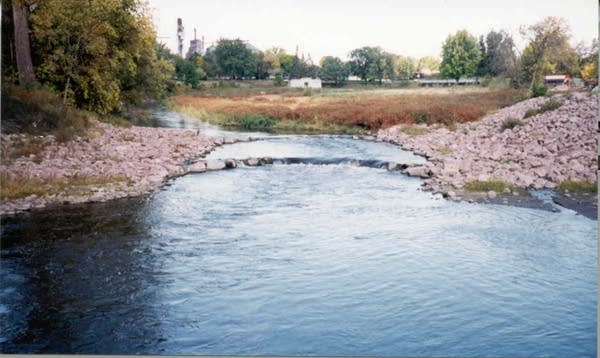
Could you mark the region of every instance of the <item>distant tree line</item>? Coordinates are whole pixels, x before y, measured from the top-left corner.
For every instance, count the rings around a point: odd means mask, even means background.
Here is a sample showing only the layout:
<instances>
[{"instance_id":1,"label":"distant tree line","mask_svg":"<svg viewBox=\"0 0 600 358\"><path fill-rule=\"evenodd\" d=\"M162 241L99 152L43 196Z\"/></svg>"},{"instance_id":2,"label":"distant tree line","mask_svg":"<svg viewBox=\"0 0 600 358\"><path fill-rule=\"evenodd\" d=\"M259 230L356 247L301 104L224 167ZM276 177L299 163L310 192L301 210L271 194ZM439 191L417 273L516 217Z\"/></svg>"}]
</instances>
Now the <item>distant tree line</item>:
<instances>
[{"instance_id":1,"label":"distant tree line","mask_svg":"<svg viewBox=\"0 0 600 358\"><path fill-rule=\"evenodd\" d=\"M589 46L581 43L574 47L570 45L570 29L564 19L551 17L521 29L520 33L528 42L520 54L510 33L493 30L478 38L462 30L448 36L442 45L441 60L431 56L416 58L390 53L379 47L361 47L350 51L346 62L337 57L325 56L315 65L310 58L289 54L282 48L273 47L261 52L238 39L221 39L203 55L193 54L186 58L173 54L164 44L158 43L147 7L139 0L35 0L7 0L2 2L2 67L3 83L12 82L24 85L43 85L60 95L65 103L101 113L118 112L129 103L138 104L147 99L162 98L182 87L199 88L203 79L274 79L276 84L283 84L285 79L318 76L336 86L343 86L351 75L366 83L380 84L395 80L410 80L421 75L435 73L444 78L459 79L467 76L508 78L513 86L532 89L542 82L544 74L567 74L595 80L598 76L598 43L595 39Z\"/></svg>"}]
</instances>

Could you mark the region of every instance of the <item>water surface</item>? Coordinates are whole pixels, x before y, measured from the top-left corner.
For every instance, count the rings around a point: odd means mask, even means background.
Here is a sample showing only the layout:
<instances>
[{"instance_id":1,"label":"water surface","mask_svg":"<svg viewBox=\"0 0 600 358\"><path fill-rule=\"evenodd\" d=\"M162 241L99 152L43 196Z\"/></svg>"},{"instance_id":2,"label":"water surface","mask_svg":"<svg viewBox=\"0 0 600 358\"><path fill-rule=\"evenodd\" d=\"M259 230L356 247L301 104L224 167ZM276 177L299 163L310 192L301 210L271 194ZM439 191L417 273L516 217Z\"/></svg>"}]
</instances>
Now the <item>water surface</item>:
<instances>
[{"instance_id":1,"label":"water surface","mask_svg":"<svg viewBox=\"0 0 600 358\"><path fill-rule=\"evenodd\" d=\"M565 209L558 213L509 206L456 203L420 190L421 181L396 172L348 165L275 165L188 175L172 181L171 185L144 197L40 211L14 218L2 218L0 276L0 351L7 353L324 355L496 356L501 357L591 357L596 355L597 222ZM261 141L225 146L211 154L214 158L260 156L350 157L402 162L422 159L388 144L327 137L275 136Z\"/></svg>"}]
</instances>

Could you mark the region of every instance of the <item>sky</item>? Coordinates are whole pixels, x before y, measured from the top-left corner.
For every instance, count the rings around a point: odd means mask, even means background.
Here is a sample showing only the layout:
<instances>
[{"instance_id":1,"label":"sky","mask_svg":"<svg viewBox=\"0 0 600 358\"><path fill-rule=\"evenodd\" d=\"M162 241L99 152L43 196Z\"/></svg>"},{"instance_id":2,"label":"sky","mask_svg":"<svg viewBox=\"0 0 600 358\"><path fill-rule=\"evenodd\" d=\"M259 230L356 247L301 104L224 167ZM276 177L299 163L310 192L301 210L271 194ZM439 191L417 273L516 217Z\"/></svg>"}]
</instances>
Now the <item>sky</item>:
<instances>
[{"instance_id":1,"label":"sky","mask_svg":"<svg viewBox=\"0 0 600 358\"><path fill-rule=\"evenodd\" d=\"M221 38L238 38L248 41L263 51L274 46L280 47L293 55L297 46L300 54L310 55L316 64L322 56L337 56L347 61L350 50L364 46L379 46L385 50L397 54L416 57L429 56L440 57L442 43L448 35L463 29L478 37L492 30L505 30L512 34L518 48L522 49L526 42L519 33L519 26L535 24L547 16L557 16L565 18L571 27L572 45L584 40L587 45L598 36L598 0L507 0L498 1L466 0L414 0L410 1L376 0L270 0L148 0L159 41L165 43L175 54L177 50L176 26L178 17L182 18L185 29L184 36L184 54L188 48L196 27L198 38L204 35L207 46Z\"/></svg>"}]
</instances>

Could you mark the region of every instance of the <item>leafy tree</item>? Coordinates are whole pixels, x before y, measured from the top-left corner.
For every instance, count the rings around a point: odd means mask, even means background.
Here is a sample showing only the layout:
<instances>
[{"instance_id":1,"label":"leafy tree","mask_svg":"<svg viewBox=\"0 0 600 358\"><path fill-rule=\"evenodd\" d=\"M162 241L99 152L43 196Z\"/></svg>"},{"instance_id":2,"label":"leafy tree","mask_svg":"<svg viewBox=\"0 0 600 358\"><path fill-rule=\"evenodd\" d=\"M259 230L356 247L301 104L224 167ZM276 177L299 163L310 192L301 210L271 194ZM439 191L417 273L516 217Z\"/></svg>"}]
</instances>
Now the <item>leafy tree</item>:
<instances>
[{"instance_id":1,"label":"leafy tree","mask_svg":"<svg viewBox=\"0 0 600 358\"><path fill-rule=\"evenodd\" d=\"M555 17L548 17L540 22L526 28L521 28L521 33L530 40L522 56L527 56L521 60L523 74L528 78L530 83L529 88L532 89L536 83L540 83L542 74L553 65L556 66L559 62L563 62L558 65L562 68L566 68L571 60L568 58L571 57L570 52L574 51L569 45L570 31L569 27L564 19ZM558 69L555 66L554 70Z\"/></svg>"},{"instance_id":2,"label":"leafy tree","mask_svg":"<svg viewBox=\"0 0 600 358\"><path fill-rule=\"evenodd\" d=\"M220 74L220 70L217 61L216 56L214 51L209 51L204 55L203 60L202 68L208 78L215 78L219 76Z\"/></svg>"},{"instance_id":3,"label":"leafy tree","mask_svg":"<svg viewBox=\"0 0 600 358\"><path fill-rule=\"evenodd\" d=\"M471 35L465 30L461 30L452 35L448 36L443 45L442 58L440 69L442 76L459 80L461 77L474 75L481 56L478 44L476 38Z\"/></svg>"},{"instance_id":4,"label":"leafy tree","mask_svg":"<svg viewBox=\"0 0 600 358\"><path fill-rule=\"evenodd\" d=\"M381 55L381 51L379 48L369 47L364 47L355 49L350 52L350 59L351 73L359 77L364 81L367 82L370 74L373 74L373 70L371 68L374 62L379 61Z\"/></svg>"},{"instance_id":5,"label":"leafy tree","mask_svg":"<svg viewBox=\"0 0 600 358\"><path fill-rule=\"evenodd\" d=\"M589 47L582 43L578 44L576 48L577 53L579 58L579 66L581 69L580 73L582 78L586 80L598 80L598 54L599 50L598 46L598 42L595 38Z\"/></svg>"},{"instance_id":6,"label":"leafy tree","mask_svg":"<svg viewBox=\"0 0 600 358\"><path fill-rule=\"evenodd\" d=\"M427 56L420 58L417 63L417 69L418 71L422 71L424 69L428 69L432 71L438 71L440 66L440 62L437 58L430 56Z\"/></svg>"},{"instance_id":7,"label":"leafy tree","mask_svg":"<svg viewBox=\"0 0 600 358\"><path fill-rule=\"evenodd\" d=\"M351 73L360 77L364 81L378 81L381 85L383 78L392 79L395 77L394 60L394 55L382 51L382 49L378 47L362 47L351 51L350 54L351 61L350 62Z\"/></svg>"},{"instance_id":8,"label":"leafy tree","mask_svg":"<svg viewBox=\"0 0 600 358\"><path fill-rule=\"evenodd\" d=\"M267 78L272 67L272 61L266 57L264 52L253 52L254 60L254 75L256 79L263 79Z\"/></svg>"},{"instance_id":9,"label":"leafy tree","mask_svg":"<svg viewBox=\"0 0 600 358\"><path fill-rule=\"evenodd\" d=\"M319 67L308 63L297 56L293 55L289 55L285 54L280 57L279 62L280 60L281 72L282 74L290 78L313 77L317 77Z\"/></svg>"},{"instance_id":10,"label":"leafy tree","mask_svg":"<svg viewBox=\"0 0 600 358\"><path fill-rule=\"evenodd\" d=\"M284 49L277 47L271 47L264 52L264 60L271 64L271 69L272 73L276 73L281 72L281 59L287 55Z\"/></svg>"},{"instance_id":11,"label":"leafy tree","mask_svg":"<svg viewBox=\"0 0 600 358\"><path fill-rule=\"evenodd\" d=\"M178 55L174 55L175 69L175 75L176 79L194 88L198 88L200 81L205 74L201 67L199 65L197 59L198 55L194 53L190 58L186 59Z\"/></svg>"},{"instance_id":12,"label":"leafy tree","mask_svg":"<svg viewBox=\"0 0 600 358\"><path fill-rule=\"evenodd\" d=\"M89 0L84 2L77 0L46 0L39 3L30 16L32 27L34 56L39 77L45 84L63 93L63 102L73 102L79 106L104 114L121 108L124 101L137 101L145 97L160 97L166 93L166 84L164 79L169 77L169 66L164 62L157 61L155 45L155 33L146 8L136 1L102 0Z\"/></svg>"},{"instance_id":13,"label":"leafy tree","mask_svg":"<svg viewBox=\"0 0 600 358\"><path fill-rule=\"evenodd\" d=\"M218 65L220 74L228 76L232 79L242 79L251 76L255 69L255 59L252 53L240 39L228 40L230 39L223 39L218 41L218 43L214 51L217 65Z\"/></svg>"},{"instance_id":14,"label":"leafy tree","mask_svg":"<svg viewBox=\"0 0 600 358\"><path fill-rule=\"evenodd\" d=\"M419 62L414 59L415 58L404 56L398 56L396 60L397 77L403 80L408 80L413 78L418 70Z\"/></svg>"},{"instance_id":15,"label":"leafy tree","mask_svg":"<svg viewBox=\"0 0 600 358\"><path fill-rule=\"evenodd\" d=\"M350 72L349 70L349 66L342 61L338 57L326 56L321 59L321 68L319 72L319 76L324 80L329 81L334 81L335 86L339 86L344 85Z\"/></svg>"},{"instance_id":16,"label":"leafy tree","mask_svg":"<svg viewBox=\"0 0 600 358\"><path fill-rule=\"evenodd\" d=\"M477 69L475 74L478 76L485 76L490 74L490 64L489 57L486 50L486 47L483 35L479 37L480 60L477 66Z\"/></svg>"},{"instance_id":17,"label":"leafy tree","mask_svg":"<svg viewBox=\"0 0 600 358\"><path fill-rule=\"evenodd\" d=\"M515 63L516 57L514 50L515 45L511 36L504 31L490 31L486 37L486 51L483 57L482 61L485 61L487 65L488 74L495 76L506 74L508 73L511 66Z\"/></svg>"}]
</instances>

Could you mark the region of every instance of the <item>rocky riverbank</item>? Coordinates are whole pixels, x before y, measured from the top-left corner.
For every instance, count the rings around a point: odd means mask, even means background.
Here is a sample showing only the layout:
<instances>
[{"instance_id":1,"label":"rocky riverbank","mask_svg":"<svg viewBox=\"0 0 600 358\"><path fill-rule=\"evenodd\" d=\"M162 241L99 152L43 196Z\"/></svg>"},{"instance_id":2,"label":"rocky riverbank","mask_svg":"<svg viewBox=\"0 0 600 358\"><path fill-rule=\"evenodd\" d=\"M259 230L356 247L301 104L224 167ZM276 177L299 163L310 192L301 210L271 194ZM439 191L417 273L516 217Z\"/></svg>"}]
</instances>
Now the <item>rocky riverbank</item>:
<instances>
[{"instance_id":1,"label":"rocky riverbank","mask_svg":"<svg viewBox=\"0 0 600 358\"><path fill-rule=\"evenodd\" d=\"M196 131L158 128L134 127L126 128L95 122L87 131L86 135L64 143L57 142L51 135L37 140L44 147L39 153L10 159L3 158L0 169L5 181L3 190L8 190L6 181L16 182L15 187L39 184L43 188L31 188L38 193L19 197L10 197L12 193L6 192L0 204L0 214L6 214L57 204L92 202L100 202L123 197L135 196L150 192L163 184L169 178L185 174L190 171L189 162L196 160L212 150L216 146L226 143L232 143L241 139L207 137ZM2 134L3 152L29 139L27 135L6 135Z\"/></svg>"},{"instance_id":2,"label":"rocky riverbank","mask_svg":"<svg viewBox=\"0 0 600 358\"><path fill-rule=\"evenodd\" d=\"M572 181L593 183L597 181L598 159L597 155L598 101L597 96L587 93L573 93L564 95L556 95L551 98L533 98L502 109L476 122L457 125L454 131L441 127L417 126L418 130L400 125L380 130L377 134L377 139L399 144L404 148L426 156L429 161L424 165L405 169L406 174L425 178L425 189L441 192L455 199L468 194L464 189L473 183L502 182L515 188L526 189L553 189L563 182ZM497 200L497 196L511 197L519 193L515 190L505 189L503 193L489 192L489 200ZM553 109L548 105L550 100L559 108ZM589 201L596 202L594 194Z\"/></svg>"}]
</instances>

